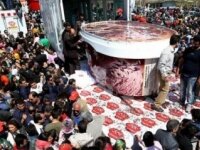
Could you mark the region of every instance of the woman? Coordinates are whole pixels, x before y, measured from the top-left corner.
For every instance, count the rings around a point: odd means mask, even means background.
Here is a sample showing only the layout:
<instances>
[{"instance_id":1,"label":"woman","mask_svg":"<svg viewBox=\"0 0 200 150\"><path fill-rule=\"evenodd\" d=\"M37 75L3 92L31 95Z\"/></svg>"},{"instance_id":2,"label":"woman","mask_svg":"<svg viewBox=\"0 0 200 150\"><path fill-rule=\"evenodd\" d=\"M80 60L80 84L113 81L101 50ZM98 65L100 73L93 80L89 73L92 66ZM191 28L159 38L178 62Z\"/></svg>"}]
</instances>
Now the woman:
<instances>
[{"instance_id":1,"label":"woman","mask_svg":"<svg viewBox=\"0 0 200 150\"><path fill-rule=\"evenodd\" d=\"M68 140L69 137L74 133L73 122L71 119L66 119L63 121L63 125L61 130L59 134L59 138L58 143L61 144L66 140Z\"/></svg>"},{"instance_id":2,"label":"woman","mask_svg":"<svg viewBox=\"0 0 200 150\"><path fill-rule=\"evenodd\" d=\"M48 138L47 134L43 133L41 133L36 141L35 146L35 150L45 150L51 146L52 145L48 142Z\"/></svg>"},{"instance_id":3,"label":"woman","mask_svg":"<svg viewBox=\"0 0 200 150\"><path fill-rule=\"evenodd\" d=\"M102 137L98 137L95 141L94 147L95 146L99 148L99 150L113 150L110 140L110 138L105 136L100 136Z\"/></svg>"},{"instance_id":4,"label":"woman","mask_svg":"<svg viewBox=\"0 0 200 150\"><path fill-rule=\"evenodd\" d=\"M13 149L14 150L28 150L29 148L29 144L28 137L23 134L17 134L15 138L15 142L17 143Z\"/></svg>"},{"instance_id":5,"label":"woman","mask_svg":"<svg viewBox=\"0 0 200 150\"><path fill-rule=\"evenodd\" d=\"M140 142L140 146L142 147L142 150L163 150L161 144L157 141L154 140L154 134L153 136L152 132L148 131L143 135L143 142Z\"/></svg>"},{"instance_id":6,"label":"woman","mask_svg":"<svg viewBox=\"0 0 200 150\"><path fill-rule=\"evenodd\" d=\"M38 133L34 124L29 124L26 129L27 132L29 136L30 144L29 142L30 145L29 150L35 150L35 142L38 136Z\"/></svg>"},{"instance_id":7,"label":"woman","mask_svg":"<svg viewBox=\"0 0 200 150\"><path fill-rule=\"evenodd\" d=\"M23 135L27 136L27 133L26 132L16 120L10 120L8 123L8 130L9 132L8 133L7 140L11 142L10 143L14 146L16 144L14 138L15 140L16 135L19 134L25 134Z\"/></svg>"},{"instance_id":8,"label":"woman","mask_svg":"<svg viewBox=\"0 0 200 150\"><path fill-rule=\"evenodd\" d=\"M36 141L35 146L35 150L45 150L49 148L50 147L55 148L53 149L57 149L58 147L57 143L55 142L57 137L56 132L56 130L50 130L50 131L45 133L41 133Z\"/></svg>"},{"instance_id":9,"label":"woman","mask_svg":"<svg viewBox=\"0 0 200 150\"><path fill-rule=\"evenodd\" d=\"M52 129L54 130L50 130L48 133L48 142L52 145L49 147L51 147L56 150L56 148L57 150L59 146L57 142L56 143L57 139L57 135L56 130Z\"/></svg>"}]
</instances>

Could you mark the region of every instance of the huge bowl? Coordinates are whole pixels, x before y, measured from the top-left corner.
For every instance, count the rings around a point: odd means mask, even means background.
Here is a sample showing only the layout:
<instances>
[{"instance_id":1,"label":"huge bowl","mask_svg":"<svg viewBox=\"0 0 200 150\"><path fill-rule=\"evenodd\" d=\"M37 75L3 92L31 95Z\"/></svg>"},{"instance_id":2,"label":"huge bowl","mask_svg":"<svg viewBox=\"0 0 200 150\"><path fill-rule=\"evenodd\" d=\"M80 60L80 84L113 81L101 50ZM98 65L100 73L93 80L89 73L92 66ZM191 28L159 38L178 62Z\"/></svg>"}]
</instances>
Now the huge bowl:
<instances>
[{"instance_id":1,"label":"huge bowl","mask_svg":"<svg viewBox=\"0 0 200 150\"><path fill-rule=\"evenodd\" d=\"M156 65L161 53L163 49L169 46L169 40L171 36L175 33L175 31L164 27L151 24L146 24L137 22L117 21L104 21L102 22L96 22L83 25L80 34L85 42L88 43L87 53L88 61L92 74L95 78L98 83L111 89L117 93L124 95L131 96L144 96L149 95L156 92L158 87L156 75Z\"/></svg>"}]
</instances>

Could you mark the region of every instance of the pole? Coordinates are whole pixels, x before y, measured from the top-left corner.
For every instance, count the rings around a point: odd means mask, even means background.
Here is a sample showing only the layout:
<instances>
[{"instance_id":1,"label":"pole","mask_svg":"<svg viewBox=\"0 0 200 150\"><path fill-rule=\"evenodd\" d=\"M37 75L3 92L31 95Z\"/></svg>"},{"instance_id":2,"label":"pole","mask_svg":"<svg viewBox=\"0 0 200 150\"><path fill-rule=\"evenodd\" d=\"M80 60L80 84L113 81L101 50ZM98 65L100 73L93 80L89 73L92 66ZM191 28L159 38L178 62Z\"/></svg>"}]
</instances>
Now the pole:
<instances>
[{"instance_id":1,"label":"pole","mask_svg":"<svg viewBox=\"0 0 200 150\"><path fill-rule=\"evenodd\" d=\"M133 10L135 6L135 0L127 0L127 21L131 21L132 20L132 16L131 15Z\"/></svg>"},{"instance_id":2,"label":"pole","mask_svg":"<svg viewBox=\"0 0 200 150\"><path fill-rule=\"evenodd\" d=\"M65 22L65 16L63 4L63 0L60 0L60 5L62 18L62 21Z\"/></svg>"},{"instance_id":3,"label":"pole","mask_svg":"<svg viewBox=\"0 0 200 150\"><path fill-rule=\"evenodd\" d=\"M130 0L127 0L127 21L130 21Z\"/></svg>"}]
</instances>

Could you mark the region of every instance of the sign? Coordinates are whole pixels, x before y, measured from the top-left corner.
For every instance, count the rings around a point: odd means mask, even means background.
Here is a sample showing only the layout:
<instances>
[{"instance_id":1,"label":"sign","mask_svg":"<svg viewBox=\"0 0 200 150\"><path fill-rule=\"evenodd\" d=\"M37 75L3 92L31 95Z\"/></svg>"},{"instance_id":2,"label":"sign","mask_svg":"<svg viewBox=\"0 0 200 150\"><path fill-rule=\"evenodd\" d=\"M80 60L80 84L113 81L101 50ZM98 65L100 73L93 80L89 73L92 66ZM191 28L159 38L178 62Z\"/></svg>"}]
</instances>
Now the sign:
<instances>
[{"instance_id":1,"label":"sign","mask_svg":"<svg viewBox=\"0 0 200 150\"><path fill-rule=\"evenodd\" d=\"M5 11L0 11L0 29L1 31L8 30L10 34L13 34L15 38L16 37L17 37L19 31L22 31L25 35L27 32L27 28L25 18L23 14L21 19L17 15L16 11L14 10L7 10Z\"/></svg>"},{"instance_id":2,"label":"sign","mask_svg":"<svg viewBox=\"0 0 200 150\"><path fill-rule=\"evenodd\" d=\"M14 19L10 17L9 17L5 19L6 25L7 23L7 28L10 34L11 33L17 35L19 31L17 19L18 18Z\"/></svg>"}]
</instances>

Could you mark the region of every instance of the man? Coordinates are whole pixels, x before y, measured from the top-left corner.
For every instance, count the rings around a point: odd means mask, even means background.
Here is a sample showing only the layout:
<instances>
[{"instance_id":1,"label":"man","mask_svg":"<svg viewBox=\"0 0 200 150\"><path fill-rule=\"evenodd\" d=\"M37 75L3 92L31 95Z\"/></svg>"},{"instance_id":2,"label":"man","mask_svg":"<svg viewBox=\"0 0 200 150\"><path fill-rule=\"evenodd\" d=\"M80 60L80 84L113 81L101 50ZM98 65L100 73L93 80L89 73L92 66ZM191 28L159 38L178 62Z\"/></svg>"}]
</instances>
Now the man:
<instances>
[{"instance_id":1,"label":"man","mask_svg":"<svg viewBox=\"0 0 200 150\"><path fill-rule=\"evenodd\" d=\"M116 15L115 20L126 20L126 18L124 18L123 13L123 9L122 8L118 8L116 12L117 12L117 17Z\"/></svg>"},{"instance_id":2,"label":"man","mask_svg":"<svg viewBox=\"0 0 200 150\"><path fill-rule=\"evenodd\" d=\"M23 99L18 99L16 102L16 108L14 109L13 118L14 118L20 123L24 125L28 125L32 119L29 113L27 108L26 107L25 103Z\"/></svg>"},{"instance_id":3,"label":"man","mask_svg":"<svg viewBox=\"0 0 200 150\"><path fill-rule=\"evenodd\" d=\"M93 116L92 115L88 110L84 109L84 104L81 104L81 103L77 101L78 102L73 103L72 110L73 110L72 113L71 117L74 123L75 127L76 130L78 124L79 124L80 121L84 120L88 122L91 122L93 120Z\"/></svg>"},{"instance_id":4,"label":"man","mask_svg":"<svg viewBox=\"0 0 200 150\"><path fill-rule=\"evenodd\" d=\"M68 22L64 24L65 29L62 34L63 48L63 53L65 60L65 71L70 75L75 73L75 69L76 70L80 68L79 60L78 49L78 44L80 44L80 41L78 36L76 36L76 32L75 31Z\"/></svg>"},{"instance_id":5,"label":"man","mask_svg":"<svg viewBox=\"0 0 200 150\"><path fill-rule=\"evenodd\" d=\"M19 83L19 93L22 99L27 99L30 91L28 85L28 83L27 83L25 78L20 78Z\"/></svg>"},{"instance_id":6,"label":"man","mask_svg":"<svg viewBox=\"0 0 200 150\"><path fill-rule=\"evenodd\" d=\"M178 150L179 146L177 140L176 142L175 136L179 128L179 121L174 119L167 121L166 129L168 130L166 130L158 129L155 135L155 139L160 142L160 143L162 146L164 150Z\"/></svg>"},{"instance_id":7,"label":"man","mask_svg":"<svg viewBox=\"0 0 200 150\"><path fill-rule=\"evenodd\" d=\"M45 132L47 132L53 129L55 129L57 133L58 136L62 126L62 122L59 121L61 113L61 111L60 110L56 110L54 109L51 114L52 118L52 119L51 123L47 124L45 127Z\"/></svg>"},{"instance_id":8,"label":"man","mask_svg":"<svg viewBox=\"0 0 200 150\"><path fill-rule=\"evenodd\" d=\"M56 100L59 93L58 88L59 87L55 84L54 79L52 75L47 75L46 78L46 82L43 87L43 92L44 90L46 95L47 94L50 98L51 101L55 101Z\"/></svg>"},{"instance_id":9,"label":"man","mask_svg":"<svg viewBox=\"0 0 200 150\"><path fill-rule=\"evenodd\" d=\"M43 105L40 100L40 99L39 95L35 92L30 92L30 95L29 93L27 104L26 102L27 107L31 107L31 106L35 108L37 112L38 111L42 111Z\"/></svg>"},{"instance_id":10,"label":"man","mask_svg":"<svg viewBox=\"0 0 200 150\"><path fill-rule=\"evenodd\" d=\"M192 104L194 104L195 100L195 94L194 96L195 90L195 88L197 80L200 74L200 69L199 71L200 65L200 36L198 35L194 37L194 46L192 47L187 48L184 52L182 57L179 61L179 66L177 70L177 74L176 74L177 76L179 72L179 68L181 70L180 73L181 74L180 79L180 89L181 105L185 106L185 103L187 103L186 108L186 112L190 113L190 112L192 108Z\"/></svg>"},{"instance_id":11,"label":"man","mask_svg":"<svg viewBox=\"0 0 200 150\"><path fill-rule=\"evenodd\" d=\"M83 120L79 122L78 127L78 133L76 133L70 136L69 139L70 142L73 147L79 149L84 146L89 146L93 145L94 141L93 137L88 133L86 132L87 126L87 122L84 120Z\"/></svg>"},{"instance_id":12,"label":"man","mask_svg":"<svg viewBox=\"0 0 200 150\"><path fill-rule=\"evenodd\" d=\"M75 28L78 35L80 30L81 30L81 26L86 23L85 19L83 14L80 14L79 16L79 20L76 21L76 25Z\"/></svg>"},{"instance_id":13,"label":"man","mask_svg":"<svg viewBox=\"0 0 200 150\"><path fill-rule=\"evenodd\" d=\"M160 82L159 93L155 101L155 104L153 105L152 106L153 109L159 112L163 112L163 110L161 107L161 105L164 109L166 106L165 100L169 91L169 81L171 77L171 73L173 68L174 54L176 52L175 49L176 48L178 47L179 37L180 36L173 34L170 39L170 44L167 48L163 50L159 59L158 66L158 77Z\"/></svg>"}]
</instances>

